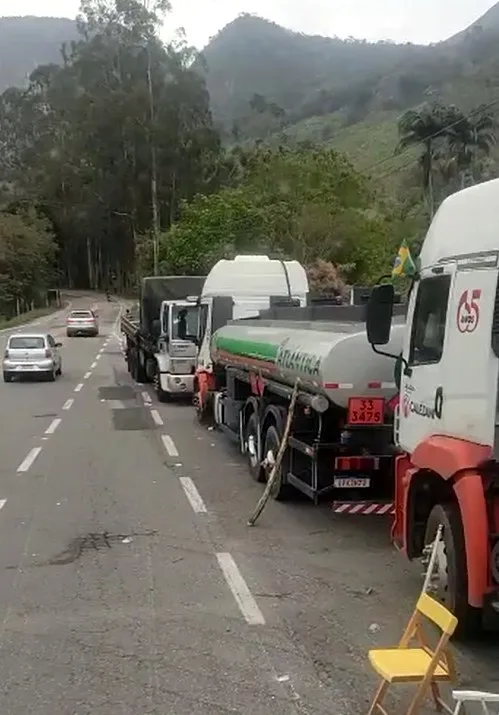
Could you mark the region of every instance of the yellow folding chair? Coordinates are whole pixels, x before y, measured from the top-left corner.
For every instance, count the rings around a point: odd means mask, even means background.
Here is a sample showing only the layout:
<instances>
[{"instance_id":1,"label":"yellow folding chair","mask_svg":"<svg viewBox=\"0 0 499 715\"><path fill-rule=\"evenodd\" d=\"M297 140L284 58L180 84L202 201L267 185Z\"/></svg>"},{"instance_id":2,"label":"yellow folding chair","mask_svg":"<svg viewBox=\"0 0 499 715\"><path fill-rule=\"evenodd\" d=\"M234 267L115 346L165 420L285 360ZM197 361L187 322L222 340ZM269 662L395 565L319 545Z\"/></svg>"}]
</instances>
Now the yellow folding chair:
<instances>
[{"instance_id":1,"label":"yellow folding chair","mask_svg":"<svg viewBox=\"0 0 499 715\"><path fill-rule=\"evenodd\" d=\"M443 682L456 683L456 675L453 660L448 648L448 642L455 630L458 622L456 617L442 605L425 593L422 593L417 603L416 608L397 647L386 649L376 649L369 651L369 661L376 672L381 676L382 680L367 715L374 715L379 712L383 715L389 715L381 704L391 684L400 683L418 683L417 689L405 715L414 715L430 688L438 712L444 710L452 715L453 709L442 700L438 683ZM425 636L423 628L425 620L431 622L440 629L441 635L435 648L433 650ZM413 640L418 641L419 647L408 647Z\"/></svg>"}]
</instances>

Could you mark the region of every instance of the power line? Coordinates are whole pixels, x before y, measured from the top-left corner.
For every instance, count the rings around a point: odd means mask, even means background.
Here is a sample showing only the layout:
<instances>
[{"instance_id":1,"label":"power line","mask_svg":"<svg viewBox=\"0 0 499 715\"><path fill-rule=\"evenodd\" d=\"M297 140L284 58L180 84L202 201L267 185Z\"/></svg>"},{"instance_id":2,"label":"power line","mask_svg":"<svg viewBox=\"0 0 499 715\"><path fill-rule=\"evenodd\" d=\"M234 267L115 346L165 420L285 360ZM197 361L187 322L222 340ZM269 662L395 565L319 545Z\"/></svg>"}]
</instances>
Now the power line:
<instances>
[{"instance_id":1,"label":"power line","mask_svg":"<svg viewBox=\"0 0 499 715\"><path fill-rule=\"evenodd\" d=\"M464 119L468 119L495 108L499 108L499 98L489 103L482 105L442 127L437 131L427 137L430 141L443 135L448 131L461 123ZM389 162L394 161L399 157L406 153L410 152L414 147L410 146L406 146L399 152L376 162L370 166L362 169L363 173L370 173L380 167ZM413 159L397 167L393 167L389 170L377 176L377 178L381 178L397 172L409 167L413 163Z\"/></svg>"}]
</instances>

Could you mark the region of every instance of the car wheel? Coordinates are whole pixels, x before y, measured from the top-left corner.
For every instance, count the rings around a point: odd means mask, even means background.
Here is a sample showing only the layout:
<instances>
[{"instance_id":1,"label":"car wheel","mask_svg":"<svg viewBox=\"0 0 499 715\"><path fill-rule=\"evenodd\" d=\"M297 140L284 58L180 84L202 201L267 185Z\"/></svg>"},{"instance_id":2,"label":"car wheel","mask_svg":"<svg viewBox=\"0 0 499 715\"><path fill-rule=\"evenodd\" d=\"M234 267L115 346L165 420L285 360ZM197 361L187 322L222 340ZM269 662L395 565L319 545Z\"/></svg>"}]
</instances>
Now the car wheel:
<instances>
[{"instance_id":1,"label":"car wheel","mask_svg":"<svg viewBox=\"0 0 499 715\"><path fill-rule=\"evenodd\" d=\"M62 375L62 362L58 369L56 373L59 377L60 376Z\"/></svg>"},{"instance_id":2,"label":"car wheel","mask_svg":"<svg viewBox=\"0 0 499 715\"><path fill-rule=\"evenodd\" d=\"M53 382L55 381L56 377L56 370L54 367L51 372L48 373L47 377L48 381Z\"/></svg>"},{"instance_id":3,"label":"car wheel","mask_svg":"<svg viewBox=\"0 0 499 715\"><path fill-rule=\"evenodd\" d=\"M12 380L12 375L8 372L3 371L3 378L4 382L11 382Z\"/></svg>"}]
</instances>

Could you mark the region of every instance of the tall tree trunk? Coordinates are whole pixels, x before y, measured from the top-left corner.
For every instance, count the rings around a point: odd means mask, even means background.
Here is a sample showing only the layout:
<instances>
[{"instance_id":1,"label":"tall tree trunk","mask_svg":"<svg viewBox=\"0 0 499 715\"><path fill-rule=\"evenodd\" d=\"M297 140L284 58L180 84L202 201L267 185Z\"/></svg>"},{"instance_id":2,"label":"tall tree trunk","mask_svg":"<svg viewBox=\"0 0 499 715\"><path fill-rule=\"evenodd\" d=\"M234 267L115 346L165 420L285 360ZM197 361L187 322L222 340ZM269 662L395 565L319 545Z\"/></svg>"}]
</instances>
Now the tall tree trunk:
<instances>
[{"instance_id":1,"label":"tall tree trunk","mask_svg":"<svg viewBox=\"0 0 499 715\"><path fill-rule=\"evenodd\" d=\"M153 246L153 254L154 266L153 271L154 275L158 275L159 239L159 211L157 189L157 164L154 131L154 116L155 118L154 103L151 69L151 57L149 43L147 46L147 79L149 100L150 122L149 134L151 159L151 178L150 182L151 192L152 222Z\"/></svg>"},{"instance_id":2,"label":"tall tree trunk","mask_svg":"<svg viewBox=\"0 0 499 715\"><path fill-rule=\"evenodd\" d=\"M91 246L91 240L88 236L86 240L87 257L88 279L88 284L91 289L94 287L94 277Z\"/></svg>"}]
</instances>

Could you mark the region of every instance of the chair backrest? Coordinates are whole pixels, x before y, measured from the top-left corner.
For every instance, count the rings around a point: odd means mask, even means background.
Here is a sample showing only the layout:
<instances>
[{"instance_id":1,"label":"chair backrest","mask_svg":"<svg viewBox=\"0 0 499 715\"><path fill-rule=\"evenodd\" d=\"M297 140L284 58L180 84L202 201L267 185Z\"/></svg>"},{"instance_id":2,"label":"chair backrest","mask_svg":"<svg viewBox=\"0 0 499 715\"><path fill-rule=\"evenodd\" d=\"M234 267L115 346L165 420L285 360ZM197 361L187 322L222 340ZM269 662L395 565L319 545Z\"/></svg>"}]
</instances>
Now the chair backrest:
<instances>
[{"instance_id":1,"label":"chair backrest","mask_svg":"<svg viewBox=\"0 0 499 715\"><path fill-rule=\"evenodd\" d=\"M425 617L439 627L441 631L450 637L454 632L458 623L458 619L441 604L424 592L420 597L416 606L416 610Z\"/></svg>"}]
</instances>

